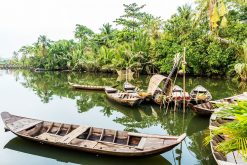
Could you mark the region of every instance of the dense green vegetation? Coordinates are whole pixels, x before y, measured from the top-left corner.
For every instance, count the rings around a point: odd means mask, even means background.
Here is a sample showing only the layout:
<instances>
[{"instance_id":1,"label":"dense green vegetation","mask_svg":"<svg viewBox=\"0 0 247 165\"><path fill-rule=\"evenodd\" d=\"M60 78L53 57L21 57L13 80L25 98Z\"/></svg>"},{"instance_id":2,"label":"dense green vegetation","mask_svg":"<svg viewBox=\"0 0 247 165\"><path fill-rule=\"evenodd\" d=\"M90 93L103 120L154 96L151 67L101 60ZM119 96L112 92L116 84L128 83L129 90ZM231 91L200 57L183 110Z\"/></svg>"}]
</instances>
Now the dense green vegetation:
<instances>
[{"instance_id":1,"label":"dense green vegetation","mask_svg":"<svg viewBox=\"0 0 247 165\"><path fill-rule=\"evenodd\" d=\"M228 138L218 144L217 149L218 150L226 154L232 151L238 151L243 156L246 161L247 157L247 128L246 130L247 122L247 101L239 101L237 105L232 105L230 106L228 105L225 110L218 112L219 117L235 117L235 120L231 122L228 122L222 125L216 129L212 130L212 134L208 137L205 139L207 143L208 142L216 135L224 135Z\"/></svg>"},{"instance_id":2,"label":"dense green vegetation","mask_svg":"<svg viewBox=\"0 0 247 165\"><path fill-rule=\"evenodd\" d=\"M146 73L150 74L155 72L168 73L172 66L172 60L175 54L182 51L186 46L187 72L192 75L215 76L231 76L237 73L241 79L247 79L246 54L247 22L247 4L245 0L196 0L195 9L188 5L181 6L177 9L177 13L171 16L171 18L165 21L161 19L143 11L144 5L139 6L135 3L124 5L125 14L115 20L113 24L117 24L118 29L114 28L112 24L107 23L102 26L99 33L94 32L86 26L77 24L75 28L74 39L68 40L51 41L45 36L41 35L34 44L21 47L18 51L14 53L12 64L52 70L68 69L75 70L102 71L111 72L117 69L122 69L127 67L139 73Z\"/></svg>"}]
</instances>

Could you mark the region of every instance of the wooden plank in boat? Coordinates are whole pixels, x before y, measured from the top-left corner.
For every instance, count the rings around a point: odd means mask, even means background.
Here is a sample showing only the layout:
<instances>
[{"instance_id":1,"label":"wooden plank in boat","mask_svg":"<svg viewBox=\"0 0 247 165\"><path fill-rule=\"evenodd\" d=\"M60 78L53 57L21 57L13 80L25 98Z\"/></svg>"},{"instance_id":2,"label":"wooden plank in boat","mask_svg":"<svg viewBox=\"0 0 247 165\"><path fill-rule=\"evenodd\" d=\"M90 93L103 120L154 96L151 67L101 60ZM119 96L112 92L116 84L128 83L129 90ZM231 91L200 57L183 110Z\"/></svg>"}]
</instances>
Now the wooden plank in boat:
<instances>
[{"instance_id":1,"label":"wooden plank in boat","mask_svg":"<svg viewBox=\"0 0 247 165\"><path fill-rule=\"evenodd\" d=\"M80 126L68 134L62 137L59 141L61 143L69 143L75 138L84 132L89 128L91 127L88 126Z\"/></svg>"},{"instance_id":2,"label":"wooden plank in boat","mask_svg":"<svg viewBox=\"0 0 247 165\"><path fill-rule=\"evenodd\" d=\"M134 147L139 150L143 150L146 142L147 138L141 138L141 139L137 147Z\"/></svg>"},{"instance_id":3,"label":"wooden plank in boat","mask_svg":"<svg viewBox=\"0 0 247 165\"><path fill-rule=\"evenodd\" d=\"M40 136L35 137L40 140L43 140L51 142L56 142L62 137L58 135L45 132L45 133L38 135Z\"/></svg>"},{"instance_id":4,"label":"wooden plank in boat","mask_svg":"<svg viewBox=\"0 0 247 165\"><path fill-rule=\"evenodd\" d=\"M9 127L11 131L12 129L12 131L17 133L23 130L27 129L40 123L44 121L38 120L24 118L19 120L18 120L12 123L8 123L7 125L8 129Z\"/></svg>"},{"instance_id":5,"label":"wooden plank in boat","mask_svg":"<svg viewBox=\"0 0 247 165\"><path fill-rule=\"evenodd\" d=\"M123 145L115 143L100 141L99 140L97 144L94 148L94 149L105 150L115 152L129 152L130 150L134 150L134 151L136 150L135 147L126 145Z\"/></svg>"},{"instance_id":6,"label":"wooden plank in boat","mask_svg":"<svg viewBox=\"0 0 247 165\"><path fill-rule=\"evenodd\" d=\"M80 144L80 147L93 148L99 143L96 141L87 140L83 140Z\"/></svg>"}]
</instances>

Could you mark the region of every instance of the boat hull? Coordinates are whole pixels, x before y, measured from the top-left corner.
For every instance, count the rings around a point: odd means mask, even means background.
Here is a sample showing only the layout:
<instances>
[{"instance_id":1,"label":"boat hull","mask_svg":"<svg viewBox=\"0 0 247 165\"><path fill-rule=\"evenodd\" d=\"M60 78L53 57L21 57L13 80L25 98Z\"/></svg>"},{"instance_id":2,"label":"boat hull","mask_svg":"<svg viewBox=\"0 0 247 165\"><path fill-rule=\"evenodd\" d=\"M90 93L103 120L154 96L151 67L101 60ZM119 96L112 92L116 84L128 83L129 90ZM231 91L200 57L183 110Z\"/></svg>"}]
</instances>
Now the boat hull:
<instances>
[{"instance_id":1,"label":"boat hull","mask_svg":"<svg viewBox=\"0 0 247 165\"><path fill-rule=\"evenodd\" d=\"M213 105L213 104L209 102L205 103L204 103L196 105L191 105L190 103L191 107L191 110L198 115L207 117L212 116L210 115L214 112Z\"/></svg>"},{"instance_id":2,"label":"boat hull","mask_svg":"<svg viewBox=\"0 0 247 165\"><path fill-rule=\"evenodd\" d=\"M70 86L75 89L87 90L91 90L104 91L106 87L104 86L99 86L87 85L83 85L71 83L69 83Z\"/></svg>"},{"instance_id":3,"label":"boat hull","mask_svg":"<svg viewBox=\"0 0 247 165\"><path fill-rule=\"evenodd\" d=\"M162 153L170 150L182 142L182 140L186 137L186 133L180 136L172 136L156 135L136 133L99 128L84 126L74 125L62 123L58 123L33 119L12 115L4 111L1 115L6 127L6 129L12 132L18 136L32 141L44 144L75 150L97 154L101 154L114 156L129 157L138 157L143 156L154 155Z\"/></svg>"},{"instance_id":4,"label":"boat hull","mask_svg":"<svg viewBox=\"0 0 247 165\"><path fill-rule=\"evenodd\" d=\"M120 92L115 89L115 88L106 88L105 92L108 99L109 100L125 106L129 106L132 107L137 106L145 99L141 97L136 93Z\"/></svg>"}]
</instances>

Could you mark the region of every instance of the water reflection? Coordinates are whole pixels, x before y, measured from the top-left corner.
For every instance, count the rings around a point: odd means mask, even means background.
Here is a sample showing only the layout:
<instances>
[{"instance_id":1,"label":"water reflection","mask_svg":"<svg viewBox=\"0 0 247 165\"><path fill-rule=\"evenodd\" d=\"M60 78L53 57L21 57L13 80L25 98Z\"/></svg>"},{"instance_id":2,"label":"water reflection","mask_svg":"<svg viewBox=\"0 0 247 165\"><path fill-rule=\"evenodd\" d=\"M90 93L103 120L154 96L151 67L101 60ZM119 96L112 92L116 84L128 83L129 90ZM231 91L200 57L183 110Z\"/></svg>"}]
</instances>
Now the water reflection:
<instances>
[{"instance_id":1,"label":"water reflection","mask_svg":"<svg viewBox=\"0 0 247 165\"><path fill-rule=\"evenodd\" d=\"M98 164L105 165L115 165L116 163L120 165L126 165L126 163L136 165L136 164L149 165L151 164L156 165L170 165L171 163L163 157L159 155L158 156L142 158L121 158L98 155L89 154L81 152L79 152L71 150L66 150L62 148L58 148L51 146L45 145L39 144L41 143L36 143L17 137L9 141L4 147L4 149L9 149L11 150L42 157L53 159L59 162L81 164L100 165Z\"/></svg>"},{"instance_id":2,"label":"water reflection","mask_svg":"<svg viewBox=\"0 0 247 165\"><path fill-rule=\"evenodd\" d=\"M97 121L102 121L110 123L106 126L115 127L121 126L125 131L141 132L157 134L164 134L179 135L186 132L188 136L184 142L173 150L160 156L148 158L128 159L129 164L170 164L170 162L178 164L215 164L209 146L204 146L202 139L207 135L208 119L195 116L188 108L185 113L178 109L175 113L173 107L165 109L155 105L149 104L134 108L125 107L107 100L105 96L104 92L84 91L80 91L72 90L68 82L96 85L107 85L111 86L116 85L116 81L117 75L82 73L73 73L67 72L63 73L55 72L42 72L38 73L26 71L15 71L6 73L14 76L16 81L26 88L30 89L39 97L41 102L48 105L54 99L61 98L71 99L76 103L77 114L85 114L85 119L89 113L93 111L97 106L99 110L93 113L97 113ZM17 138L13 138L5 147L10 149L41 156L57 160L61 162L70 162L78 164L115 164L116 161L121 164L125 161L119 161L119 159L110 157L96 157L92 155L85 154L58 149L47 146L39 145ZM245 91L247 87L243 86L236 90L236 84L225 80L215 80L200 78L187 78L187 89L188 91L200 84L206 87L211 92L214 99L222 98ZM147 89L147 87L150 77L143 76L132 81L132 83L143 89ZM178 77L177 83L181 86L182 82ZM66 116L68 112L59 114ZM121 81L118 87L121 88ZM169 161L165 160L164 155Z\"/></svg>"}]
</instances>

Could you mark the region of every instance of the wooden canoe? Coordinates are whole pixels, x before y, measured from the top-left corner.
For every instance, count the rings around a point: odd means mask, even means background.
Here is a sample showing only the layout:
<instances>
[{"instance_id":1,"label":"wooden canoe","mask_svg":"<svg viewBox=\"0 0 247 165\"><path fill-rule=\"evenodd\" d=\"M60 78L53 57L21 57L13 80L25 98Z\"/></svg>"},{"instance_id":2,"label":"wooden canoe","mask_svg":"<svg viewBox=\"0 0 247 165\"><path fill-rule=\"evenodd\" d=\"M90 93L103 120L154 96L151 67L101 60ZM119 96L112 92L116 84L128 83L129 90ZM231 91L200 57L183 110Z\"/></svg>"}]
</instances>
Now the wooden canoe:
<instances>
[{"instance_id":1,"label":"wooden canoe","mask_svg":"<svg viewBox=\"0 0 247 165\"><path fill-rule=\"evenodd\" d=\"M191 100L197 102L195 103L201 102L199 103L203 102L207 102L211 100L212 100L212 96L210 92L207 89L200 85L197 86L193 89L192 90L190 93Z\"/></svg>"},{"instance_id":2,"label":"wooden canoe","mask_svg":"<svg viewBox=\"0 0 247 165\"><path fill-rule=\"evenodd\" d=\"M186 136L186 134L182 134L181 136L174 136L156 135L137 133L107 129L86 126L52 122L40 120L17 116L11 114L7 112L2 112L1 116L6 128L5 129L10 131L17 135L17 136L44 144L47 144L55 146L60 147L98 154L103 154L115 156L133 157L140 156L144 156L158 154L165 152L170 150L182 142L182 141Z\"/></svg>"},{"instance_id":3,"label":"wooden canoe","mask_svg":"<svg viewBox=\"0 0 247 165\"><path fill-rule=\"evenodd\" d=\"M204 116L209 116L216 110L221 109L221 107L216 105L219 104L235 104L237 100L247 100L247 94L245 91L245 93L238 95L237 95L231 97L225 98L218 100L208 102L195 105L190 104L191 106L192 111L199 115Z\"/></svg>"},{"instance_id":4,"label":"wooden canoe","mask_svg":"<svg viewBox=\"0 0 247 165\"><path fill-rule=\"evenodd\" d=\"M102 86L88 85L84 85L72 83L69 82L69 84L72 88L76 89L89 90L93 90L104 91L106 87L107 86Z\"/></svg>"},{"instance_id":5,"label":"wooden canoe","mask_svg":"<svg viewBox=\"0 0 247 165\"><path fill-rule=\"evenodd\" d=\"M241 154L236 151L231 152L225 155L225 154L221 152L216 150L216 146L221 142L225 140L225 136L223 135L215 135L210 142L211 149L213 156L216 161L218 165L232 165L239 164L246 165L246 162L244 162L242 157ZM233 118L222 118L218 117L215 113L211 116L210 121L209 127L211 136L212 134L212 130L216 129L221 125L225 123L230 122L234 120Z\"/></svg>"},{"instance_id":6,"label":"wooden canoe","mask_svg":"<svg viewBox=\"0 0 247 165\"><path fill-rule=\"evenodd\" d=\"M215 103L207 102L205 103L198 104L196 105L192 105L191 103L191 110L197 114L197 115L204 116L209 116L213 113L215 108L217 108Z\"/></svg>"},{"instance_id":7,"label":"wooden canoe","mask_svg":"<svg viewBox=\"0 0 247 165\"><path fill-rule=\"evenodd\" d=\"M139 105L143 100L143 98L141 97L136 93L122 92L115 89L116 90L112 90L115 88L106 88L105 91L106 95L108 99L114 102L116 102L123 105L132 107L135 106Z\"/></svg>"}]
</instances>

